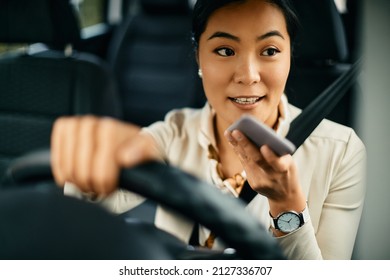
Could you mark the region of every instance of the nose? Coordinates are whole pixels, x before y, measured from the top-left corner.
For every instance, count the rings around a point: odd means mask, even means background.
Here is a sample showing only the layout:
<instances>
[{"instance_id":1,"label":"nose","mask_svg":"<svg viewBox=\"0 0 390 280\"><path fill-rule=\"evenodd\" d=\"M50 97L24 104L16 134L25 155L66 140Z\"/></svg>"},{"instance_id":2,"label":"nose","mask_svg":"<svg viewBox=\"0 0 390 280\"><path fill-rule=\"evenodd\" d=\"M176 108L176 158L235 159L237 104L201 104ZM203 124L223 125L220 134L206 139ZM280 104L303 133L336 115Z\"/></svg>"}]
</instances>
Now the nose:
<instances>
[{"instance_id":1,"label":"nose","mask_svg":"<svg viewBox=\"0 0 390 280\"><path fill-rule=\"evenodd\" d=\"M237 64L236 69L234 75L234 82L246 85L251 85L257 83L261 81L260 70L260 65L259 61L257 61L255 57L249 56L239 60Z\"/></svg>"}]
</instances>

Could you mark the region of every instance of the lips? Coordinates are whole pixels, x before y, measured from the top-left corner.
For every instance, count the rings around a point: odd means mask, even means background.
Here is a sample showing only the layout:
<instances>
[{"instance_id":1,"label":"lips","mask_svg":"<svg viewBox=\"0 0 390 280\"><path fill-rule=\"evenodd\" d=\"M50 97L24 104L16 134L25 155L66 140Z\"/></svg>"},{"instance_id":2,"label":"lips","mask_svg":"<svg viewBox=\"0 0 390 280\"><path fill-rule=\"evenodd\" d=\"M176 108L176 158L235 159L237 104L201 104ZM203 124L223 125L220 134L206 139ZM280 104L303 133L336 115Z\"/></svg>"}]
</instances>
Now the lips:
<instances>
[{"instance_id":1,"label":"lips","mask_svg":"<svg viewBox=\"0 0 390 280\"><path fill-rule=\"evenodd\" d=\"M262 99L264 97L236 97L238 98L229 97L230 100L236 103L243 105L251 105L256 103Z\"/></svg>"}]
</instances>

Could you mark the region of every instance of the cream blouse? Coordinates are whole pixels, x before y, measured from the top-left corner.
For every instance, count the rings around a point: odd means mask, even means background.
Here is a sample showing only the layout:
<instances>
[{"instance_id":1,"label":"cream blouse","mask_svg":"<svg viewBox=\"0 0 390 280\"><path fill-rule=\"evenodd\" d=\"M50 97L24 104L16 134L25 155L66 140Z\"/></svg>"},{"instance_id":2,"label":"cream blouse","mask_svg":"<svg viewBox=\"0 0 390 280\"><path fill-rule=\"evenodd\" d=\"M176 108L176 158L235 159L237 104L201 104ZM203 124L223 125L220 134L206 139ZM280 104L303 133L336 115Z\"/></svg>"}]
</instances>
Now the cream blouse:
<instances>
[{"instance_id":1,"label":"cream blouse","mask_svg":"<svg viewBox=\"0 0 390 280\"><path fill-rule=\"evenodd\" d=\"M361 216L365 193L365 169L366 151L362 142L351 128L324 119L320 124L297 150L293 156L298 168L300 182L308 203L310 218L308 222L298 230L277 239L288 259L351 259L352 252ZM142 130L153 136L162 158L171 164L204 180L223 191L237 196L234 190L225 181L221 179L217 170L217 162L209 156L210 145L216 148L213 124L214 112L207 103L202 109L185 109L175 110L166 115L165 120L152 125ZM195 223L159 205L156 212L155 221L156 226L173 234L185 242L189 240ZM122 213L140 204L145 199L137 195L123 190L119 190L108 197L101 200L102 204L115 213ZM259 194L247 205L248 214L253 216L267 228L270 226L269 209L267 198ZM287 134L290 122L300 113L299 109L293 106L283 97L279 110L281 114L279 121L277 132L283 136ZM69 195L82 196L75 186L68 183L65 187L65 193ZM208 230L201 227L199 234L201 245L209 234ZM224 245L217 239L213 247L220 247Z\"/></svg>"}]
</instances>

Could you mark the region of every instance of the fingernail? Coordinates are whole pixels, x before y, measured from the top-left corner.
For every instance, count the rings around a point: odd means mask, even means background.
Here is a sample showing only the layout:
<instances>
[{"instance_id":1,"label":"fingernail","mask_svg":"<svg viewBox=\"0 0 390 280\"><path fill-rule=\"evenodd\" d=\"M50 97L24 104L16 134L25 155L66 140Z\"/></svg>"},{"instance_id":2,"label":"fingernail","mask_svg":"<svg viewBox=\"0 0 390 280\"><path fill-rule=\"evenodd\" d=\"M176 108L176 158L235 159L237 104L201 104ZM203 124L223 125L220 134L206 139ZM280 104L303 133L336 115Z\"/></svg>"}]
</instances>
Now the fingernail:
<instances>
[{"instance_id":1,"label":"fingernail","mask_svg":"<svg viewBox=\"0 0 390 280\"><path fill-rule=\"evenodd\" d=\"M230 131L226 130L224 133L225 138L226 137L229 142L232 142L234 140L231 135Z\"/></svg>"},{"instance_id":2,"label":"fingernail","mask_svg":"<svg viewBox=\"0 0 390 280\"><path fill-rule=\"evenodd\" d=\"M243 138L241 134L241 133L236 130L235 131L234 130L232 134L234 138L236 141L241 141Z\"/></svg>"}]
</instances>

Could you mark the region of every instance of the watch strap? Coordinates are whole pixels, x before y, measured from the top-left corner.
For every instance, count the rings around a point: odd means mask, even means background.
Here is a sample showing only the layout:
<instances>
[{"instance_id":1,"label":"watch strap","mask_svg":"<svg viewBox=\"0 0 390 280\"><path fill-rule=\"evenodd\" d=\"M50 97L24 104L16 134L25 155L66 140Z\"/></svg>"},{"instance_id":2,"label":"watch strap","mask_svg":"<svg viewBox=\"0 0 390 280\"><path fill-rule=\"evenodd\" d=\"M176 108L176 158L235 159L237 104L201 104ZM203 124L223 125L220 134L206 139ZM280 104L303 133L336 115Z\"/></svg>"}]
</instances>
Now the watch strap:
<instances>
[{"instance_id":1,"label":"watch strap","mask_svg":"<svg viewBox=\"0 0 390 280\"><path fill-rule=\"evenodd\" d=\"M306 206L302 212L300 214L302 221L302 226L309 221L310 217L308 207L306 203Z\"/></svg>"}]
</instances>

